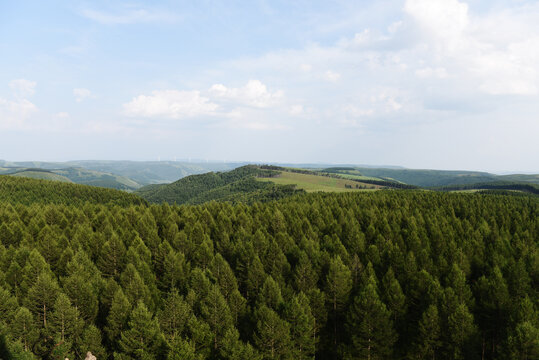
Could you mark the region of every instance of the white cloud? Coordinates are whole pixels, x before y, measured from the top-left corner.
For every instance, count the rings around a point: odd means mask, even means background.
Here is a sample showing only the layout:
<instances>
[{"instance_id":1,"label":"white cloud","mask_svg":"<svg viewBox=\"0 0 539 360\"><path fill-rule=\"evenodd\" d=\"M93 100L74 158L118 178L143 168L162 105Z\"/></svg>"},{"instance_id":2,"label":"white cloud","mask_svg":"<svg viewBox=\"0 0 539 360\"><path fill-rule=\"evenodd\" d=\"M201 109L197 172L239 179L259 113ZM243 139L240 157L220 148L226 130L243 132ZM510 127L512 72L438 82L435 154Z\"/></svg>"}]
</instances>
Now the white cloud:
<instances>
[{"instance_id":1,"label":"white cloud","mask_svg":"<svg viewBox=\"0 0 539 360\"><path fill-rule=\"evenodd\" d=\"M304 113L304 109L303 105L297 104L296 105L292 105L289 109L289 111L290 115L295 116L296 116L300 115Z\"/></svg>"},{"instance_id":2,"label":"white cloud","mask_svg":"<svg viewBox=\"0 0 539 360\"><path fill-rule=\"evenodd\" d=\"M422 78L433 78L444 79L448 77L448 76L447 72L445 68L441 67L436 68L426 67L427 68L423 68L416 70L415 74L419 77Z\"/></svg>"},{"instance_id":3,"label":"white cloud","mask_svg":"<svg viewBox=\"0 0 539 360\"><path fill-rule=\"evenodd\" d=\"M140 23L169 22L174 22L178 20L178 16L168 12L143 9L129 9L113 14L105 12L88 9L82 11L83 16L91 20L108 25L120 25Z\"/></svg>"},{"instance_id":4,"label":"white cloud","mask_svg":"<svg viewBox=\"0 0 539 360\"><path fill-rule=\"evenodd\" d=\"M77 88L73 89L73 95L74 95L77 102L80 102L87 98L89 98L93 97L92 93L90 90L83 88Z\"/></svg>"},{"instance_id":5,"label":"white cloud","mask_svg":"<svg viewBox=\"0 0 539 360\"><path fill-rule=\"evenodd\" d=\"M423 29L427 36L434 36L438 39L444 40L441 44L453 50L461 46L461 39L469 23L468 10L468 5L457 0L407 0L404 7L405 12L412 16L415 20Z\"/></svg>"},{"instance_id":6,"label":"white cloud","mask_svg":"<svg viewBox=\"0 0 539 360\"><path fill-rule=\"evenodd\" d=\"M1 98L0 99L0 129L19 130L24 130L28 125L26 122L30 116L37 112L37 107L28 100L24 99L13 101Z\"/></svg>"},{"instance_id":7,"label":"white cloud","mask_svg":"<svg viewBox=\"0 0 539 360\"><path fill-rule=\"evenodd\" d=\"M331 70L329 70L325 72L324 77L327 81L333 82L337 82L341 77L342 76L338 73Z\"/></svg>"},{"instance_id":8,"label":"white cloud","mask_svg":"<svg viewBox=\"0 0 539 360\"><path fill-rule=\"evenodd\" d=\"M17 80L12 80L9 84L10 87L14 93L18 96L24 97L31 96L35 93L35 88L37 84L35 81L31 81L24 79L15 79Z\"/></svg>"},{"instance_id":9,"label":"white cloud","mask_svg":"<svg viewBox=\"0 0 539 360\"><path fill-rule=\"evenodd\" d=\"M476 16L469 13L468 4L455 0L408 0L403 8L417 26L421 29L423 49L416 52L417 57L424 56L439 69L449 64L460 71L460 83L471 83L477 80L476 89L483 93L499 95L505 94L526 95L534 95L538 93L539 75L539 28L537 20L539 16L539 7L535 6L494 11ZM419 71L418 76L437 74Z\"/></svg>"},{"instance_id":10,"label":"white cloud","mask_svg":"<svg viewBox=\"0 0 539 360\"><path fill-rule=\"evenodd\" d=\"M66 119L70 118L70 114L66 112L59 112L54 115L55 118L62 119Z\"/></svg>"},{"instance_id":11,"label":"white cloud","mask_svg":"<svg viewBox=\"0 0 539 360\"><path fill-rule=\"evenodd\" d=\"M356 118L363 117L371 116L375 113L373 109L366 109L360 108L354 105L349 104L344 107L344 111L346 115Z\"/></svg>"},{"instance_id":12,"label":"white cloud","mask_svg":"<svg viewBox=\"0 0 539 360\"><path fill-rule=\"evenodd\" d=\"M301 64L300 64L299 68L301 72L307 73L311 71L312 69L312 65L305 63Z\"/></svg>"},{"instance_id":13,"label":"white cloud","mask_svg":"<svg viewBox=\"0 0 539 360\"><path fill-rule=\"evenodd\" d=\"M213 103L207 98L201 95L199 91L190 91L165 90L161 91L153 91L151 95L140 95L132 99L132 101L123 105L124 113L129 116L138 117L159 117L173 119L177 119L208 115L215 115L218 108L217 104Z\"/></svg>"},{"instance_id":14,"label":"white cloud","mask_svg":"<svg viewBox=\"0 0 539 360\"><path fill-rule=\"evenodd\" d=\"M221 84L215 84L209 89L209 93L216 98L231 101L240 104L260 108L267 108L276 104L283 98L283 91L276 91L272 92L268 90L265 84L258 80L249 80L245 86L238 88L228 88Z\"/></svg>"}]
</instances>

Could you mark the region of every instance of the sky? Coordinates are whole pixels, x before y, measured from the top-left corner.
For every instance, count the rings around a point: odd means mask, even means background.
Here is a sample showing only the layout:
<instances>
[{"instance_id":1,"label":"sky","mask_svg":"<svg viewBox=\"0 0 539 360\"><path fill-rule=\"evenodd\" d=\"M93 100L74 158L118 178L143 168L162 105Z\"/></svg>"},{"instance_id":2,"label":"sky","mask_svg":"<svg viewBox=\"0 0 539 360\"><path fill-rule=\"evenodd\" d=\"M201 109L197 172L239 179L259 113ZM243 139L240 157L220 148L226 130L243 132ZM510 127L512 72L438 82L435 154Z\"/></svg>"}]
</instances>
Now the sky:
<instances>
[{"instance_id":1,"label":"sky","mask_svg":"<svg viewBox=\"0 0 539 360\"><path fill-rule=\"evenodd\" d=\"M0 159L56 161L92 159L133 160L208 159L218 161L398 165L413 168L539 172L539 2L520 0L353 0L101 1L18 0L0 2Z\"/></svg>"}]
</instances>

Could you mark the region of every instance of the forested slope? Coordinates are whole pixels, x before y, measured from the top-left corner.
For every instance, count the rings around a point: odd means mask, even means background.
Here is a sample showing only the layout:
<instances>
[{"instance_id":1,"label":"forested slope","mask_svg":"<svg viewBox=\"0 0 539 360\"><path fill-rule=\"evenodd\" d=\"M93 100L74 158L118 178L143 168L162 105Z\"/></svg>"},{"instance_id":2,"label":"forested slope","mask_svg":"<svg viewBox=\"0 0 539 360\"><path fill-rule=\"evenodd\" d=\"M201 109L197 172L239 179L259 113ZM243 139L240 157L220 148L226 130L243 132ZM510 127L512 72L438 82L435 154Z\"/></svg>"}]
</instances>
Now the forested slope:
<instances>
[{"instance_id":1,"label":"forested slope","mask_svg":"<svg viewBox=\"0 0 539 360\"><path fill-rule=\"evenodd\" d=\"M185 177L171 184L150 185L140 189L135 193L152 203L187 204L200 204L212 200L238 202L248 202L274 200L292 195L301 191L296 191L293 186L285 186L255 181L256 176L271 176L277 173L271 170L266 170L254 165L248 165L226 172L213 172Z\"/></svg>"},{"instance_id":2,"label":"forested slope","mask_svg":"<svg viewBox=\"0 0 539 360\"><path fill-rule=\"evenodd\" d=\"M34 203L51 204L83 204L87 203L100 204L114 204L122 206L140 204L146 203L143 199L137 196L122 191L56 181L43 180L21 177L16 177L5 175L0 175L0 203L23 204L29 205Z\"/></svg>"},{"instance_id":3,"label":"forested slope","mask_svg":"<svg viewBox=\"0 0 539 360\"><path fill-rule=\"evenodd\" d=\"M0 331L8 346L0 350L3 357L56 359L81 358L90 350L100 359L313 359L403 359L538 359L539 251L539 203L538 198L427 192L380 191L372 193L314 194L295 196L278 201L250 205L213 202L198 206L142 206L62 205L0 205Z\"/></svg>"}]
</instances>

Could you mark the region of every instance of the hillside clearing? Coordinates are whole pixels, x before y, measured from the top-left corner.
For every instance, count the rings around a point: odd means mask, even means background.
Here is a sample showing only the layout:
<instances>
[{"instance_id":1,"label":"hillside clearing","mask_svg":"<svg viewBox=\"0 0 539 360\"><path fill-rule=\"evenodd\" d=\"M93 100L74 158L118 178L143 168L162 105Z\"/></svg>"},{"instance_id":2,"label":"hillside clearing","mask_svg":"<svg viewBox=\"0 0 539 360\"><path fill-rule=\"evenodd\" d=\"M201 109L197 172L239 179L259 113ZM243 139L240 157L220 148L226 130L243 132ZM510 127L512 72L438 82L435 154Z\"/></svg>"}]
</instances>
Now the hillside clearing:
<instances>
[{"instance_id":1,"label":"hillside clearing","mask_svg":"<svg viewBox=\"0 0 539 360\"><path fill-rule=\"evenodd\" d=\"M357 181L336 178L318 175L306 174L285 171L281 171L278 176L269 178L257 178L258 181L271 182L280 185L296 185L296 189L301 189L307 192L315 192L319 191L326 192L341 192L375 190L382 188L382 186L357 182Z\"/></svg>"}]
</instances>

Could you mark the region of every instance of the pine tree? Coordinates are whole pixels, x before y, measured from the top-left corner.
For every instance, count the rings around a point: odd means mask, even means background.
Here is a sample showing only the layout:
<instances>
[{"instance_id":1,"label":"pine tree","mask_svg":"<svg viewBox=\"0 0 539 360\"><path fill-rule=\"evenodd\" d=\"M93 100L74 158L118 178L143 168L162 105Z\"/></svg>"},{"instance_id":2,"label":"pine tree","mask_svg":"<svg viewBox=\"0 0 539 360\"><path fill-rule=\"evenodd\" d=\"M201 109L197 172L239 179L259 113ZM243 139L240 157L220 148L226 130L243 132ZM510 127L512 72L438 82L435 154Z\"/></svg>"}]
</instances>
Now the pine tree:
<instances>
[{"instance_id":1,"label":"pine tree","mask_svg":"<svg viewBox=\"0 0 539 360\"><path fill-rule=\"evenodd\" d=\"M419 330L416 343L414 345L413 351L410 358L415 359L435 359L439 353L439 349L441 345L440 336L440 321L436 305L430 305L423 314L419 326Z\"/></svg>"},{"instance_id":2,"label":"pine tree","mask_svg":"<svg viewBox=\"0 0 539 360\"><path fill-rule=\"evenodd\" d=\"M139 301L131 313L129 322L128 330L122 331L119 343L120 348L122 352L137 359L156 359L160 345L160 332L158 324L143 302Z\"/></svg>"},{"instance_id":3,"label":"pine tree","mask_svg":"<svg viewBox=\"0 0 539 360\"><path fill-rule=\"evenodd\" d=\"M97 316L98 310L98 302L96 290L90 281L79 273L81 272L77 272L64 279L64 290L74 304L79 310L83 319L89 322L93 322Z\"/></svg>"},{"instance_id":4,"label":"pine tree","mask_svg":"<svg viewBox=\"0 0 539 360\"><path fill-rule=\"evenodd\" d=\"M514 325L510 329L508 337L508 348L511 359L528 360L539 358L539 320L538 312L534 309L534 305L527 295L518 304L516 313L513 320Z\"/></svg>"},{"instance_id":5,"label":"pine tree","mask_svg":"<svg viewBox=\"0 0 539 360\"><path fill-rule=\"evenodd\" d=\"M174 342L176 338L182 334L187 326L189 319L193 316L191 308L179 294L177 290L173 290L168 296L161 311L158 316L160 326L169 342Z\"/></svg>"},{"instance_id":6,"label":"pine tree","mask_svg":"<svg viewBox=\"0 0 539 360\"><path fill-rule=\"evenodd\" d=\"M98 267L104 275L118 279L123 269L124 264L125 266L124 258L126 254L126 250L125 246L123 242L115 232L110 239L105 242L99 253L99 257L97 263Z\"/></svg>"},{"instance_id":7,"label":"pine tree","mask_svg":"<svg viewBox=\"0 0 539 360\"><path fill-rule=\"evenodd\" d=\"M269 275L264 282L263 286L259 291L257 302L258 306L265 305L274 310L275 311L279 311L281 306L283 303L283 298L281 293L281 289L278 283Z\"/></svg>"},{"instance_id":8,"label":"pine tree","mask_svg":"<svg viewBox=\"0 0 539 360\"><path fill-rule=\"evenodd\" d=\"M59 341L63 343L67 340L71 343L82 333L83 322L80 317L79 312L76 308L72 306L71 302L65 294L60 293L56 299L54 309L51 314L51 329L56 335Z\"/></svg>"},{"instance_id":9,"label":"pine tree","mask_svg":"<svg viewBox=\"0 0 539 360\"><path fill-rule=\"evenodd\" d=\"M12 334L14 338L20 340L23 346L24 351L29 351L31 344L38 337L38 332L34 325L34 320L32 315L29 310L25 307L19 307L16 312L13 320L11 326Z\"/></svg>"},{"instance_id":10,"label":"pine tree","mask_svg":"<svg viewBox=\"0 0 539 360\"><path fill-rule=\"evenodd\" d=\"M470 347L477 330L474 321L473 316L469 311L465 304L459 304L453 312L449 316L447 321L448 323L448 331L449 339L448 356L454 359L463 359L471 354L472 349Z\"/></svg>"},{"instance_id":11,"label":"pine tree","mask_svg":"<svg viewBox=\"0 0 539 360\"><path fill-rule=\"evenodd\" d=\"M189 273L189 267L182 252L177 252L173 250L167 254L164 259L163 270L164 271L162 280L161 281L161 287L168 290L176 288L182 290L187 284L188 277Z\"/></svg>"},{"instance_id":12,"label":"pine tree","mask_svg":"<svg viewBox=\"0 0 539 360\"><path fill-rule=\"evenodd\" d=\"M312 266L312 263L308 257L305 252L302 251L299 256L298 263L294 270L294 280L296 287L298 291L306 292L313 288L315 288L318 280L318 277Z\"/></svg>"},{"instance_id":13,"label":"pine tree","mask_svg":"<svg viewBox=\"0 0 539 360\"><path fill-rule=\"evenodd\" d=\"M81 340L77 343L78 353L81 357L86 355L89 351L98 359L106 359L106 353L105 349L102 344L102 338L101 331L97 327L91 324L83 331Z\"/></svg>"},{"instance_id":14,"label":"pine tree","mask_svg":"<svg viewBox=\"0 0 539 360\"><path fill-rule=\"evenodd\" d=\"M196 350L195 345L192 341L188 341L180 337L176 338L170 345L170 349L167 355L167 360L203 360L206 358L201 354L197 354Z\"/></svg>"},{"instance_id":15,"label":"pine tree","mask_svg":"<svg viewBox=\"0 0 539 360\"><path fill-rule=\"evenodd\" d=\"M143 301L149 308L153 307L153 302L150 291L146 285L140 274L137 270L133 264L129 263L126 267L125 271L121 274L121 283L126 295L129 300L131 304L135 304L139 301Z\"/></svg>"},{"instance_id":16,"label":"pine tree","mask_svg":"<svg viewBox=\"0 0 539 360\"><path fill-rule=\"evenodd\" d=\"M341 312L348 301L352 285L351 271L344 264L339 256L338 256L330 260L329 271L326 277L326 286L327 300L331 303L333 326L333 340L334 350L336 353L338 341L338 325Z\"/></svg>"},{"instance_id":17,"label":"pine tree","mask_svg":"<svg viewBox=\"0 0 539 360\"><path fill-rule=\"evenodd\" d=\"M539 328L535 326L531 321L524 321L518 323L515 328L510 334L508 340L511 359L526 360L539 359Z\"/></svg>"},{"instance_id":18,"label":"pine tree","mask_svg":"<svg viewBox=\"0 0 539 360\"><path fill-rule=\"evenodd\" d=\"M221 358L229 360L242 360L246 359L253 360L261 360L262 356L249 344L244 343L239 339L239 335L238 331L234 328L229 328L224 335L220 352Z\"/></svg>"},{"instance_id":19,"label":"pine tree","mask_svg":"<svg viewBox=\"0 0 539 360\"><path fill-rule=\"evenodd\" d=\"M108 339L110 343L115 343L119 337L121 333L127 326L128 319L131 312L131 305L129 301L123 292L121 288L118 288L112 300L111 307L109 313L107 317L107 324L105 327L105 331L107 335Z\"/></svg>"},{"instance_id":20,"label":"pine tree","mask_svg":"<svg viewBox=\"0 0 539 360\"><path fill-rule=\"evenodd\" d=\"M38 277L34 285L29 289L27 298L26 299L26 304L29 309L36 314L38 314L41 323L42 321L43 327L47 327L48 316L53 307L59 292L59 288L56 279L52 278L49 273L44 271Z\"/></svg>"},{"instance_id":21,"label":"pine tree","mask_svg":"<svg viewBox=\"0 0 539 360\"><path fill-rule=\"evenodd\" d=\"M263 304L256 312L257 325L256 326L256 333L254 339L258 348L262 353L265 359L284 359L290 351L290 327L288 323L280 318L278 314Z\"/></svg>"},{"instance_id":22,"label":"pine tree","mask_svg":"<svg viewBox=\"0 0 539 360\"><path fill-rule=\"evenodd\" d=\"M194 316L189 319L188 326L188 335L186 338L190 339L190 343L192 344L196 354L200 355L203 358L207 358L210 356L214 343L214 336L208 324L195 316Z\"/></svg>"},{"instance_id":23,"label":"pine tree","mask_svg":"<svg viewBox=\"0 0 539 360\"><path fill-rule=\"evenodd\" d=\"M209 325L213 335L213 346L214 350L218 350L221 344L221 340L228 329L233 326L233 321L226 301L221 293L218 284L213 284L208 294L200 301L200 313L204 321Z\"/></svg>"},{"instance_id":24,"label":"pine tree","mask_svg":"<svg viewBox=\"0 0 539 360\"><path fill-rule=\"evenodd\" d=\"M310 308L308 299L302 292L300 294L294 297L287 307L286 312L286 319L290 325L291 339L294 350L293 355L294 359L312 359L315 353L316 341L314 330L315 321Z\"/></svg>"},{"instance_id":25,"label":"pine tree","mask_svg":"<svg viewBox=\"0 0 539 360\"><path fill-rule=\"evenodd\" d=\"M399 282L395 277L392 268L389 269L383 279L384 293L384 300L392 314L393 320L395 323L398 318L404 314L406 310L405 296L403 292Z\"/></svg>"},{"instance_id":26,"label":"pine tree","mask_svg":"<svg viewBox=\"0 0 539 360\"><path fill-rule=\"evenodd\" d=\"M352 344L352 353L355 358L372 360L390 358L393 350L393 345L397 339L397 335L394 331L390 313L385 306L380 300L377 292L376 281L372 276L368 283L362 291L355 297L352 305L349 311L347 324Z\"/></svg>"},{"instance_id":27,"label":"pine tree","mask_svg":"<svg viewBox=\"0 0 539 360\"><path fill-rule=\"evenodd\" d=\"M9 293L9 291L0 286L0 325L9 323L15 314L15 310L16 310L18 306L16 298Z\"/></svg>"}]
</instances>

